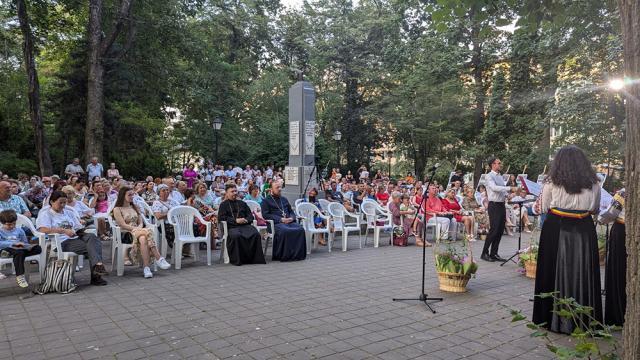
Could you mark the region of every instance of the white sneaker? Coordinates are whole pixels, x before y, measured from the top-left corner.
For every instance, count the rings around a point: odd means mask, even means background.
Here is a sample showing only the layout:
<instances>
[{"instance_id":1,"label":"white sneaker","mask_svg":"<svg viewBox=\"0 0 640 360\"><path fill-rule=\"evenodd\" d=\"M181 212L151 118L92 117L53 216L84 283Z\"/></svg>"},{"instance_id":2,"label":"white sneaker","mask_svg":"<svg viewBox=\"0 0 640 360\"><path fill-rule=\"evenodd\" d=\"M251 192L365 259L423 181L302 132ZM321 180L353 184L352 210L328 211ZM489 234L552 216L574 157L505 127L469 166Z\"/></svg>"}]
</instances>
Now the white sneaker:
<instances>
[{"instance_id":1,"label":"white sneaker","mask_svg":"<svg viewBox=\"0 0 640 360\"><path fill-rule=\"evenodd\" d=\"M169 269L171 266L166 260L164 257L161 257L160 259L156 261L156 263L160 269L165 270Z\"/></svg>"},{"instance_id":2,"label":"white sneaker","mask_svg":"<svg viewBox=\"0 0 640 360\"><path fill-rule=\"evenodd\" d=\"M149 267L144 267L143 271L144 273L144 278L151 278L153 277L153 273L151 271Z\"/></svg>"}]
</instances>

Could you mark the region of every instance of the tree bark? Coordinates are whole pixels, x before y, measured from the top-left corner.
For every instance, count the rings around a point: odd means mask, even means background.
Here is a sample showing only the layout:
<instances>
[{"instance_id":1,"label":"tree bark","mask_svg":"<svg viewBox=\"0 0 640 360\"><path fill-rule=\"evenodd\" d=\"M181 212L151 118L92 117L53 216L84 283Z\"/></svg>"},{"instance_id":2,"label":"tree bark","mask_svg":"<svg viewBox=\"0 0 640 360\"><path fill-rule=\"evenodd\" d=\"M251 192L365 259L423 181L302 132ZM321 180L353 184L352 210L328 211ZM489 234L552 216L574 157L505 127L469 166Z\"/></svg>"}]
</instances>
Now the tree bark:
<instances>
[{"instance_id":1,"label":"tree bark","mask_svg":"<svg viewBox=\"0 0 640 360\"><path fill-rule=\"evenodd\" d=\"M639 124L640 116L640 103L636 100L640 98L640 86L636 83L631 83L624 89L628 100L626 104L626 147L625 151L626 197L625 211L626 217L627 279L626 283L627 303L623 333L623 359L634 360L640 359L640 266L639 262L640 248L640 128ZM637 80L640 76L640 0L618 0L621 19L622 36L624 49L624 61L625 77Z\"/></svg>"},{"instance_id":2,"label":"tree bark","mask_svg":"<svg viewBox=\"0 0 640 360\"><path fill-rule=\"evenodd\" d=\"M480 24L474 20L471 31L471 42L473 47L471 63L472 69L472 75L474 79L474 94L476 107L474 111L474 128L477 136L479 139L485 124L485 100L486 94L483 79L482 50L480 37ZM483 172L483 165L484 161L482 156L477 156L474 160L474 185L477 186L480 176Z\"/></svg>"},{"instance_id":3,"label":"tree bark","mask_svg":"<svg viewBox=\"0 0 640 360\"><path fill-rule=\"evenodd\" d=\"M89 14L88 35L89 45L88 70L87 115L85 133L85 156L87 160L95 156L101 161L103 153L104 123L104 65L103 61L121 32L124 26L124 22L129 16L131 5L133 0L122 0L115 26L111 34L103 40L102 18L103 0L89 0Z\"/></svg>"},{"instance_id":4,"label":"tree bark","mask_svg":"<svg viewBox=\"0 0 640 360\"><path fill-rule=\"evenodd\" d=\"M24 63L27 74L28 82L28 94L30 118L33 126L37 161L42 176L52 175L52 165L46 141L40 104L39 83L34 54L34 45L25 0L16 0L17 13L23 38L23 49Z\"/></svg>"}]
</instances>

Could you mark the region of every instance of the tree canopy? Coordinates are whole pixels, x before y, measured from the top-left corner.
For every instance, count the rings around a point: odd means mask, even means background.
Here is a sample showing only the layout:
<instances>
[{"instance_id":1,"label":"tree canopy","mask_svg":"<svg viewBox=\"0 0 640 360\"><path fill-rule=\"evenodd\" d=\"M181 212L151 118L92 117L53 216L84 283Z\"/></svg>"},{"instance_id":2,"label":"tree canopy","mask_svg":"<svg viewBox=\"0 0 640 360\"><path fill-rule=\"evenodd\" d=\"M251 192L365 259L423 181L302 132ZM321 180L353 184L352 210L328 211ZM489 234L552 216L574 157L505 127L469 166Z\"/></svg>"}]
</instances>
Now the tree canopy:
<instances>
[{"instance_id":1,"label":"tree canopy","mask_svg":"<svg viewBox=\"0 0 640 360\"><path fill-rule=\"evenodd\" d=\"M219 137L218 163L287 163L287 90L296 80L292 70L298 68L317 89L317 145L321 163L332 162L339 151L342 167L354 170L362 164L371 166L380 148L391 149L398 160L393 170L397 174L409 171L423 175L428 163L439 162L482 173L483 160L492 155L500 156L513 172L540 173L556 147L569 143L581 145L596 163L621 163L624 145L624 104L621 96L603 86L612 78L621 76L622 54L618 13L613 3L593 0L557 2L544 7L525 0L435 1L310 0L295 8L286 8L277 0L208 1L196 0L121 1L25 0L32 34L39 82L43 130L55 173L76 156L86 160L93 137L85 130L99 118L103 123L101 159L116 162L122 173L130 177L167 173L196 158L215 158L214 118L225 119ZM3 1L0 10L0 97L0 169L9 173L38 171L33 123L29 121L28 82L16 1ZM96 93L95 64L92 53L92 30L100 30L102 93ZM340 145L330 137L336 129L344 134ZM100 6L100 21L94 20L91 9ZM101 96L103 111L97 111L95 98Z\"/></svg>"}]
</instances>

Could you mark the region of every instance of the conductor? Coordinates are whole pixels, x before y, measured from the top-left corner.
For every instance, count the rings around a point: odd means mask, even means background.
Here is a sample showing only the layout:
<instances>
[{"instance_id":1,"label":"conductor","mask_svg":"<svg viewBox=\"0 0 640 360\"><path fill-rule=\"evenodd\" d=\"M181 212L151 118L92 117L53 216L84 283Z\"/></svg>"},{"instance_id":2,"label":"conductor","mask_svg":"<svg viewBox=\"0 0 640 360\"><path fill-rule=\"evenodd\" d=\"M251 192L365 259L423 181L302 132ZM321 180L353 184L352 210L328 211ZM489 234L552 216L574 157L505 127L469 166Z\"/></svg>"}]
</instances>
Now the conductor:
<instances>
[{"instance_id":1,"label":"conductor","mask_svg":"<svg viewBox=\"0 0 640 360\"><path fill-rule=\"evenodd\" d=\"M506 186L503 178L500 172L503 166L499 158L491 158L488 163L491 168L491 172L486 177L486 185L488 201L488 212L490 223L490 229L485 242L481 256L481 259L490 262L505 260L498 255L498 250L500 241L505 228L506 214L505 201L507 196L510 191L516 191L517 187L512 187Z\"/></svg>"}]
</instances>

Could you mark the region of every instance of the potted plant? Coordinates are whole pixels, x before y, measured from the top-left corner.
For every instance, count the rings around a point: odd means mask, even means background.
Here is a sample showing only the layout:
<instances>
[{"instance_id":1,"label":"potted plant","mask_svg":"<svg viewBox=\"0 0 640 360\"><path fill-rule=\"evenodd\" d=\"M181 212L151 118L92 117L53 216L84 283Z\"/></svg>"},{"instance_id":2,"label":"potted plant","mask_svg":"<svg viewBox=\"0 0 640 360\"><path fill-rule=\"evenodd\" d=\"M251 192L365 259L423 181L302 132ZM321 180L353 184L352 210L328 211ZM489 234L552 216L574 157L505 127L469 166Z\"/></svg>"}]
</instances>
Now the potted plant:
<instances>
[{"instance_id":1,"label":"potted plant","mask_svg":"<svg viewBox=\"0 0 640 360\"><path fill-rule=\"evenodd\" d=\"M532 243L528 248L524 249L519 252L519 265L523 271L526 277L530 278L535 279L536 275L537 263L538 249L538 245Z\"/></svg>"},{"instance_id":2,"label":"potted plant","mask_svg":"<svg viewBox=\"0 0 640 360\"><path fill-rule=\"evenodd\" d=\"M471 254L466 252L467 246L462 245L462 249L457 248L451 244L446 247L444 251L438 251L435 255L435 262L438 275L440 290L450 292L466 292L466 287L471 276L476 273L478 266Z\"/></svg>"}]
</instances>

